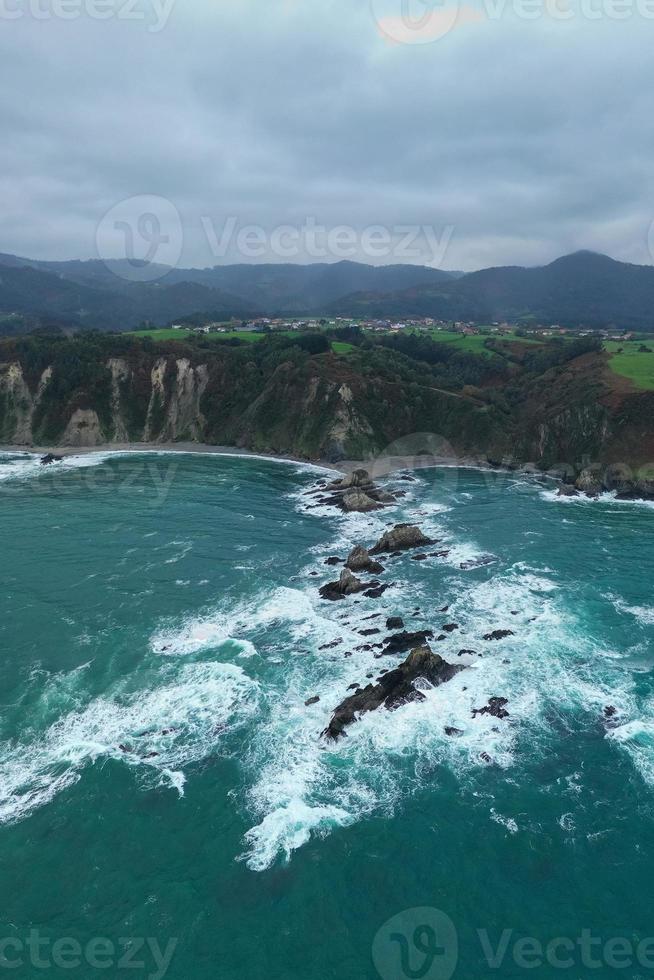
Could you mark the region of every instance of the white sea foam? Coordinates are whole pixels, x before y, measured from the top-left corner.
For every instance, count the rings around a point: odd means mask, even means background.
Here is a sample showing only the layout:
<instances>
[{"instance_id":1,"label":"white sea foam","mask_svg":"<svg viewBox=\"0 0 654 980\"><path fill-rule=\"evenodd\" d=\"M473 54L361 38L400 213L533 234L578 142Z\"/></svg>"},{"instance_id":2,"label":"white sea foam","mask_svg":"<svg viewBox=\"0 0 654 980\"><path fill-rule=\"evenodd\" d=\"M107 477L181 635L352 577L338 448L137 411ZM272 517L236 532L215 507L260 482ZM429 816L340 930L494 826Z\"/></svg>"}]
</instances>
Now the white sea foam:
<instances>
[{"instance_id":1,"label":"white sea foam","mask_svg":"<svg viewBox=\"0 0 654 980\"><path fill-rule=\"evenodd\" d=\"M239 667L229 664L203 663L185 665L177 674L152 689L94 699L79 709L64 715L35 740L0 743L0 822L10 822L23 818L34 809L45 804L80 778L84 767L100 758L110 757L158 776L180 790L184 787L180 770L213 752L225 731L244 720L255 710L259 687Z\"/></svg>"}]
</instances>

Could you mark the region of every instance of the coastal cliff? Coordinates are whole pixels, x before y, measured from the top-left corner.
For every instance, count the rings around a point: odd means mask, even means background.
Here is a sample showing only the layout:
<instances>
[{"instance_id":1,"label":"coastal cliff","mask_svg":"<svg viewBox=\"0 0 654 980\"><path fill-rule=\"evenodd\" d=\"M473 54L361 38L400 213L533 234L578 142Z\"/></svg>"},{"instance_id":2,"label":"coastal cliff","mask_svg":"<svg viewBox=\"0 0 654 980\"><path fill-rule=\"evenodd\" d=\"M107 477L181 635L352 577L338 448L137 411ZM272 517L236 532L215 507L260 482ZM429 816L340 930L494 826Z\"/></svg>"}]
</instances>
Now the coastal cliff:
<instances>
[{"instance_id":1,"label":"coastal cliff","mask_svg":"<svg viewBox=\"0 0 654 980\"><path fill-rule=\"evenodd\" d=\"M0 344L0 443L13 446L90 447L107 444L192 442L235 446L263 452L292 454L309 459L357 459L377 453L415 433L435 433L453 455L484 455L499 460L531 461L543 468L571 465L580 469L590 461L625 462L636 467L648 462L654 450L654 399L649 392L613 392L607 384L602 354L587 354L544 372L520 375L513 364L506 377L497 376L499 358L484 361L482 385L452 383L450 391L428 366L391 350L356 351L350 356L311 352L289 342L235 346L178 344L159 345L118 336L41 342L33 338Z\"/></svg>"}]
</instances>

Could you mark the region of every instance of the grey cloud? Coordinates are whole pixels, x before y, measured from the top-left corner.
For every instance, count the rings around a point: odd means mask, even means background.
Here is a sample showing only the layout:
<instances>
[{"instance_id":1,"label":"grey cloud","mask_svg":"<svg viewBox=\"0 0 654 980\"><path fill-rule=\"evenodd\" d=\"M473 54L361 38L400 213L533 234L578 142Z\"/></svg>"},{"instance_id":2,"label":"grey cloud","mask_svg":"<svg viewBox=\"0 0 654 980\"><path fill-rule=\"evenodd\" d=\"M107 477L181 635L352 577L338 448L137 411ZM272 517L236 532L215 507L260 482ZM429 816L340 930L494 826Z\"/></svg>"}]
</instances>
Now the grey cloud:
<instances>
[{"instance_id":1,"label":"grey cloud","mask_svg":"<svg viewBox=\"0 0 654 980\"><path fill-rule=\"evenodd\" d=\"M0 203L4 218L0 249L42 258L93 257L97 223L116 202L139 195L160 195L175 203L185 232L183 263L197 265L214 264L200 220L208 216L218 231L229 214L245 225L302 224L308 215L325 225L431 225L438 231L454 226L444 266L468 269L490 264L543 262L574 248L592 247L631 261L650 261L646 236L653 217L651 161L654 139L649 126L652 20L525 21L508 14L500 20L462 24L441 40L422 45L391 44L380 35L367 3L230 0L177 0L166 27L152 34L146 22L20 19L1 24L0 151Z\"/></svg>"}]
</instances>

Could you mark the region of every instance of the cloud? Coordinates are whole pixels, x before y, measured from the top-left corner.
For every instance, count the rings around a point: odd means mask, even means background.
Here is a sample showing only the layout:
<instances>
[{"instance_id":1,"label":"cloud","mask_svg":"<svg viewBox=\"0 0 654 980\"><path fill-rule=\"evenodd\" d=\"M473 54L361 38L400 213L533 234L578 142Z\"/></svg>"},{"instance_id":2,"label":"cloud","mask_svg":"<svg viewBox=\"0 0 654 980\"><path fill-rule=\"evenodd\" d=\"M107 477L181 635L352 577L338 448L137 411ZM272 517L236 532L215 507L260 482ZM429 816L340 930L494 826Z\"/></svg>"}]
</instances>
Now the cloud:
<instances>
[{"instance_id":1,"label":"cloud","mask_svg":"<svg viewBox=\"0 0 654 980\"><path fill-rule=\"evenodd\" d=\"M646 122L652 98L650 24L635 14L627 20L574 18L564 21L545 15L526 21L508 2L496 7L464 6L456 28L429 43L388 43L373 4L334 0L313 4L291 0L177 0L162 30L153 33L154 10L141 0L142 20L119 18L120 0L114 0L114 17L98 21L83 11L76 19L37 19L29 13L0 25L0 124L0 205L4 218L0 249L42 258L94 257L97 227L109 210L123 201L145 196L167 198L180 214L184 232L182 263L196 265L239 259L238 250L214 256L205 231L207 220L219 233L230 216L241 226L260 225L269 236L278 225L303 226L308 217L328 227L349 225L360 233L370 226L430 225L439 235L452 226L444 267L470 269L491 264L544 262L574 248L591 247L631 261L650 261L646 240L652 219L652 133ZM412 11L410 24L442 25L448 4L430 11L421 4ZM401 16L400 0L388 0L383 17Z\"/></svg>"}]
</instances>

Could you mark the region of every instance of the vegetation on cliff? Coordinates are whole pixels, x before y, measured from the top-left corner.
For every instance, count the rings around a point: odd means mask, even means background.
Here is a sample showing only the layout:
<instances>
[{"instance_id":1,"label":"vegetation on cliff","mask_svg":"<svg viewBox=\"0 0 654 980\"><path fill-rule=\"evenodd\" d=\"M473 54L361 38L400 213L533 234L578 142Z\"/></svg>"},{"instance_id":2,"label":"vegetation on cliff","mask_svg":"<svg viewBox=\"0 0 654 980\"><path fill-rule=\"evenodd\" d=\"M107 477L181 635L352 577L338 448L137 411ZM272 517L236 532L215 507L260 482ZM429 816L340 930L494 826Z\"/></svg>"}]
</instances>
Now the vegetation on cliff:
<instances>
[{"instance_id":1,"label":"vegetation on cliff","mask_svg":"<svg viewBox=\"0 0 654 980\"><path fill-rule=\"evenodd\" d=\"M483 454L534 461L547 468L565 461L576 464L585 458L622 459L636 464L647 460L654 445L654 429L647 393L614 386L601 345L591 338L530 346L496 339L483 354L468 353L421 336L348 337L353 347L344 355L335 354L325 335L268 336L256 344L193 338L158 343L143 337L84 333L71 338L55 335L33 335L0 341L0 441L15 445L95 445L106 442L164 442L193 440L317 458L361 458L413 433L435 433L458 454Z\"/></svg>"}]
</instances>

